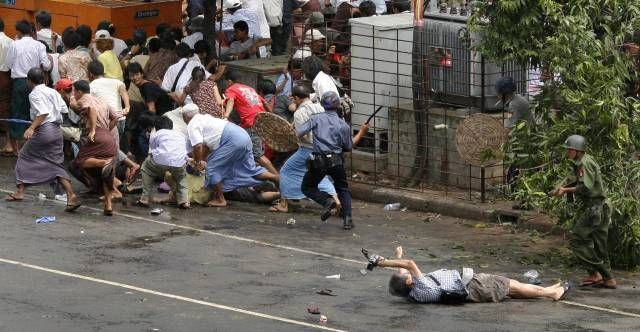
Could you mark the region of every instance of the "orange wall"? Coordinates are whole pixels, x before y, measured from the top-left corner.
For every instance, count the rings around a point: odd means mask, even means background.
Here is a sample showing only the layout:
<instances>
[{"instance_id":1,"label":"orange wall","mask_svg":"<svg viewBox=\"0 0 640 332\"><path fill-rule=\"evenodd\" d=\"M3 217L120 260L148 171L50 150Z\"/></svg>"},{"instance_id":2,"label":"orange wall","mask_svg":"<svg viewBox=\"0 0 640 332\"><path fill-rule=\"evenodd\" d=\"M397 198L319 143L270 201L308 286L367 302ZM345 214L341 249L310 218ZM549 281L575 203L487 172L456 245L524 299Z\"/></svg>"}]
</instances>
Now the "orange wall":
<instances>
[{"instance_id":1,"label":"orange wall","mask_svg":"<svg viewBox=\"0 0 640 332\"><path fill-rule=\"evenodd\" d=\"M125 4L121 7L106 7L84 3L79 0L62 0L58 1L48 0L16 0L16 6L11 6L0 4L0 16L5 24L5 33L11 37L15 35L15 24L18 20L25 19L33 21L35 13L39 10L48 10L52 15L52 29L59 34L68 26L77 26L81 24L88 24L94 31L99 21L108 20L114 23L116 30L115 36L124 39L131 38L133 30L137 28L144 28L149 36L155 35L155 26L162 22L177 25L181 24L181 0L169 0L161 2L153 2L147 3L140 1L139 3L119 2ZM134 18L136 11L159 10L159 16L139 19Z\"/></svg>"}]
</instances>

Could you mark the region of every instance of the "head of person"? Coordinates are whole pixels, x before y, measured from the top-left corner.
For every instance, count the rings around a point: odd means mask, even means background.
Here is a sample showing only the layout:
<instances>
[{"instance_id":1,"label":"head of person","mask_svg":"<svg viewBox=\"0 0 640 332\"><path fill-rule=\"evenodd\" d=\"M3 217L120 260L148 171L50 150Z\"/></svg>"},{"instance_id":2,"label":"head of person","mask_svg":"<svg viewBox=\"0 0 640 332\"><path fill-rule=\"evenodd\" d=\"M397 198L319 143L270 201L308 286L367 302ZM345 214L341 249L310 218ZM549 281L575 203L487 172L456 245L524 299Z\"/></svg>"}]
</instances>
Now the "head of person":
<instances>
[{"instance_id":1,"label":"head of person","mask_svg":"<svg viewBox=\"0 0 640 332\"><path fill-rule=\"evenodd\" d=\"M238 41L244 41L248 39L249 35L249 27L246 21L238 21L233 25L234 31L234 39Z\"/></svg>"},{"instance_id":2,"label":"head of person","mask_svg":"<svg viewBox=\"0 0 640 332\"><path fill-rule=\"evenodd\" d=\"M315 29L319 28L324 27L325 23L325 19L323 13L318 11L313 11L306 20L305 22L306 26L311 27L311 29Z\"/></svg>"},{"instance_id":3,"label":"head of person","mask_svg":"<svg viewBox=\"0 0 640 332\"><path fill-rule=\"evenodd\" d=\"M273 95L276 93L276 87L275 83L271 80L267 79L263 79L258 82L256 90L258 94L262 96Z\"/></svg>"},{"instance_id":4,"label":"head of person","mask_svg":"<svg viewBox=\"0 0 640 332\"><path fill-rule=\"evenodd\" d=\"M72 50L77 48L81 44L80 37L76 30L71 27L68 27L63 31L62 36L62 42L64 46L65 50Z\"/></svg>"},{"instance_id":5,"label":"head of person","mask_svg":"<svg viewBox=\"0 0 640 332\"><path fill-rule=\"evenodd\" d=\"M196 91L199 87L200 85L206 78L205 70L202 67L198 66L192 70L191 75L191 80L189 84L190 91Z\"/></svg>"},{"instance_id":6,"label":"head of person","mask_svg":"<svg viewBox=\"0 0 640 332\"><path fill-rule=\"evenodd\" d=\"M411 10L411 1L409 0L393 0L391 4L391 11L393 14L407 12Z\"/></svg>"},{"instance_id":7,"label":"head of person","mask_svg":"<svg viewBox=\"0 0 640 332\"><path fill-rule=\"evenodd\" d=\"M319 30L315 29L311 29L306 32L303 40L304 44L308 46L312 53L315 54L321 53L325 51L326 38Z\"/></svg>"},{"instance_id":8,"label":"head of person","mask_svg":"<svg viewBox=\"0 0 640 332\"><path fill-rule=\"evenodd\" d=\"M155 29L156 35L158 37L162 36L165 32L170 30L171 28L171 26L167 23L163 23L165 22L158 24Z\"/></svg>"},{"instance_id":9,"label":"head of person","mask_svg":"<svg viewBox=\"0 0 640 332\"><path fill-rule=\"evenodd\" d=\"M360 3L358 7L358 10L360 14L360 17L368 17L376 15L376 6L374 2L372 1L367 0Z\"/></svg>"},{"instance_id":10,"label":"head of person","mask_svg":"<svg viewBox=\"0 0 640 332\"><path fill-rule=\"evenodd\" d=\"M37 30L50 28L52 20L51 15L49 12L45 11L38 11L35 16L36 26Z\"/></svg>"},{"instance_id":11,"label":"head of person","mask_svg":"<svg viewBox=\"0 0 640 332\"><path fill-rule=\"evenodd\" d=\"M141 86L144 82L144 72L142 67L139 63L135 62L130 62L127 66L127 70L128 76L132 83L133 83L137 86Z\"/></svg>"},{"instance_id":12,"label":"head of person","mask_svg":"<svg viewBox=\"0 0 640 332\"><path fill-rule=\"evenodd\" d=\"M338 111L338 110L340 106L340 98L338 94L332 91L328 91L323 94L321 98L321 105L325 110L326 111Z\"/></svg>"},{"instance_id":13,"label":"head of person","mask_svg":"<svg viewBox=\"0 0 640 332\"><path fill-rule=\"evenodd\" d=\"M150 39L147 45L147 47L149 51L149 53L156 53L160 50L161 46L161 42L159 38L158 38L155 37Z\"/></svg>"},{"instance_id":14,"label":"head of person","mask_svg":"<svg viewBox=\"0 0 640 332\"><path fill-rule=\"evenodd\" d=\"M110 33L106 30L97 30L95 36L95 41L96 47L99 52L104 52L110 50L112 50L114 46L114 42L112 38Z\"/></svg>"},{"instance_id":15,"label":"head of person","mask_svg":"<svg viewBox=\"0 0 640 332\"><path fill-rule=\"evenodd\" d=\"M38 68L39 67L34 67L29 70L27 74L27 84L29 88L29 89L33 89L36 86L44 83L45 79L45 75L42 69Z\"/></svg>"},{"instance_id":16,"label":"head of person","mask_svg":"<svg viewBox=\"0 0 640 332\"><path fill-rule=\"evenodd\" d=\"M188 44L184 43L180 43L176 48L176 53L179 58L187 58L191 57L191 49Z\"/></svg>"},{"instance_id":17,"label":"head of person","mask_svg":"<svg viewBox=\"0 0 640 332\"><path fill-rule=\"evenodd\" d=\"M19 38L30 36L32 32L32 28L30 23L26 20L20 20L16 23L15 27L17 36Z\"/></svg>"},{"instance_id":18,"label":"head of person","mask_svg":"<svg viewBox=\"0 0 640 332\"><path fill-rule=\"evenodd\" d=\"M104 67L102 63L100 61L94 60L89 63L87 69L88 67L89 78L91 81L96 79L104 75Z\"/></svg>"},{"instance_id":19,"label":"head of person","mask_svg":"<svg viewBox=\"0 0 640 332\"><path fill-rule=\"evenodd\" d=\"M194 52L198 57L203 65L207 65L209 57L211 53L211 48L208 42L204 40L198 40L194 45Z\"/></svg>"},{"instance_id":20,"label":"head of person","mask_svg":"<svg viewBox=\"0 0 640 332\"><path fill-rule=\"evenodd\" d=\"M309 99L310 95L310 91L306 84L302 84L296 83L298 84L295 84L292 90L292 97L293 101L297 107L298 106L301 105L304 101Z\"/></svg>"},{"instance_id":21,"label":"head of person","mask_svg":"<svg viewBox=\"0 0 640 332\"><path fill-rule=\"evenodd\" d=\"M317 75L324 69L324 65L323 60L316 56L309 56L304 59L302 68L305 77L310 80L314 80Z\"/></svg>"},{"instance_id":22,"label":"head of person","mask_svg":"<svg viewBox=\"0 0 640 332\"><path fill-rule=\"evenodd\" d=\"M229 86L235 83L239 83L239 82L241 78L241 73L238 71L233 69L231 70L226 71L225 75L225 79L227 82L227 86Z\"/></svg>"},{"instance_id":23,"label":"head of person","mask_svg":"<svg viewBox=\"0 0 640 332\"><path fill-rule=\"evenodd\" d=\"M183 30L181 26L175 26L170 29L171 34L170 34L174 41L174 43L178 43L183 39L184 35L184 34Z\"/></svg>"},{"instance_id":24,"label":"head of person","mask_svg":"<svg viewBox=\"0 0 640 332\"><path fill-rule=\"evenodd\" d=\"M203 28L204 18L205 17L201 15L197 15L199 16L192 17L189 21L187 25L187 29L189 33L201 32Z\"/></svg>"},{"instance_id":25,"label":"head of person","mask_svg":"<svg viewBox=\"0 0 640 332\"><path fill-rule=\"evenodd\" d=\"M572 160L576 160L580 158L585 153L587 144L586 138L580 135L570 135L565 141L564 145L563 145L566 149L566 154L568 159Z\"/></svg>"},{"instance_id":26,"label":"head of person","mask_svg":"<svg viewBox=\"0 0 640 332\"><path fill-rule=\"evenodd\" d=\"M506 98L512 95L516 90L516 85L512 77L505 76L500 78L496 81L495 88L498 98L503 99L501 98Z\"/></svg>"},{"instance_id":27,"label":"head of person","mask_svg":"<svg viewBox=\"0 0 640 332\"><path fill-rule=\"evenodd\" d=\"M97 32L99 30L105 30L109 32L111 36L114 36L116 32L115 26L109 21L105 20L102 20L104 21L99 22L96 28Z\"/></svg>"},{"instance_id":28,"label":"head of person","mask_svg":"<svg viewBox=\"0 0 640 332\"><path fill-rule=\"evenodd\" d=\"M303 61L300 59L291 59L288 64L288 69L292 78L292 80L296 81L302 79L304 74L303 71Z\"/></svg>"},{"instance_id":29,"label":"head of person","mask_svg":"<svg viewBox=\"0 0 640 332\"><path fill-rule=\"evenodd\" d=\"M73 83L70 79L66 78L64 78L57 81L54 87L57 92L60 93L63 98L68 102L68 98L69 96L72 92L73 87Z\"/></svg>"},{"instance_id":30,"label":"head of person","mask_svg":"<svg viewBox=\"0 0 640 332\"><path fill-rule=\"evenodd\" d=\"M89 94L90 92L90 84L88 81L84 80L79 80L73 83L73 95L76 100L80 100L85 94Z\"/></svg>"},{"instance_id":31,"label":"head of person","mask_svg":"<svg viewBox=\"0 0 640 332\"><path fill-rule=\"evenodd\" d=\"M161 49L172 51L176 49L176 45L175 41L172 36L172 32L168 31L160 38L161 42Z\"/></svg>"},{"instance_id":32,"label":"head of person","mask_svg":"<svg viewBox=\"0 0 640 332\"><path fill-rule=\"evenodd\" d=\"M139 117L137 123L138 128L143 132L150 132L154 128L156 119L156 115L148 112L143 112Z\"/></svg>"},{"instance_id":33,"label":"head of person","mask_svg":"<svg viewBox=\"0 0 640 332\"><path fill-rule=\"evenodd\" d=\"M341 54L345 54L349 52L350 48L350 36L346 34L340 34L334 39L335 51L336 53Z\"/></svg>"},{"instance_id":34,"label":"head of person","mask_svg":"<svg viewBox=\"0 0 640 332\"><path fill-rule=\"evenodd\" d=\"M173 124L172 120L167 117L163 116L162 116L155 118L154 126L156 131L162 130L163 129L168 130L172 130L173 128Z\"/></svg>"},{"instance_id":35,"label":"head of person","mask_svg":"<svg viewBox=\"0 0 640 332\"><path fill-rule=\"evenodd\" d=\"M228 12L232 14L236 12L238 10L242 8L242 1L240 0L224 0L223 5L223 9L228 11Z\"/></svg>"},{"instance_id":36,"label":"head of person","mask_svg":"<svg viewBox=\"0 0 640 332\"><path fill-rule=\"evenodd\" d=\"M184 122L188 124L194 116L198 114L199 110L198 106L192 103L188 104L187 104L182 107L182 114Z\"/></svg>"},{"instance_id":37,"label":"head of person","mask_svg":"<svg viewBox=\"0 0 640 332\"><path fill-rule=\"evenodd\" d=\"M1 17L0 20L0 32L4 32L5 25L3 20L2 19Z\"/></svg>"},{"instance_id":38,"label":"head of person","mask_svg":"<svg viewBox=\"0 0 640 332\"><path fill-rule=\"evenodd\" d=\"M409 274L394 273L391 277L389 283L389 293L394 296L404 297L408 297L413 285L412 276Z\"/></svg>"},{"instance_id":39,"label":"head of person","mask_svg":"<svg viewBox=\"0 0 640 332\"><path fill-rule=\"evenodd\" d=\"M147 34L145 30L140 28L138 28L133 31L132 37L132 41L134 45L144 46L147 42Z\"/></svg>"},{"instance_id":40,"label":"head of person","mask_svg":"<svg viewBox=\"0 0 640 332\"><path fill-rule=\"evenodd\" d=\"M76 28L76 33L79 35L80 39L80 45L88 48L91 42L93 36L92 35L92 29L87 25L81 25Z\"/></svg>"}]
</instances>

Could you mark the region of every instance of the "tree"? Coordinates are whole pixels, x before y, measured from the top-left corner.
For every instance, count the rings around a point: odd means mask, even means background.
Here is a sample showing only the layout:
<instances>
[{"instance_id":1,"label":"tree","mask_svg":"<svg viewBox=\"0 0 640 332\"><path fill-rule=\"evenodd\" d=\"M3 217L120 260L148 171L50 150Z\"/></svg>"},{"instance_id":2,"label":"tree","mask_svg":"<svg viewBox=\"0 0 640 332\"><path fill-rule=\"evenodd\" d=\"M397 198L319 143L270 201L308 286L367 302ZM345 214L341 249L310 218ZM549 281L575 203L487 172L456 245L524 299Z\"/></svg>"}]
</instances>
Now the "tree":
<instances>
[{"instance_id":1,"label":"tree","mask_svg":"<svg viewBox=\"0 0 640 332\"><path fill-rule=\"evenodd\" d=\"M533 65L551 76L536 99L533 108L540 125L519 125L512 133L508 149L514 157L509 161L524 169L534 168L521 174L515 196L558 217L560 222L569 228L572 223L572 203L548 197L545 193L553 189L568 169L568 164L564 161L562 143L571 133L586 136L589 144L588 150L600 164L613 210L609 244L612 262L616 267L632 268L640 265L640 164L635 153L640 144L640 103L630 88L639 77L634 57L623 50L621 46L632 39L640 21L640 0L495 0L491 1L475 1L475 11L471 20L471 30L482 37L477 47L485 57L498 61L513 60L525 66Z\"/></svg>"}]
</instances>

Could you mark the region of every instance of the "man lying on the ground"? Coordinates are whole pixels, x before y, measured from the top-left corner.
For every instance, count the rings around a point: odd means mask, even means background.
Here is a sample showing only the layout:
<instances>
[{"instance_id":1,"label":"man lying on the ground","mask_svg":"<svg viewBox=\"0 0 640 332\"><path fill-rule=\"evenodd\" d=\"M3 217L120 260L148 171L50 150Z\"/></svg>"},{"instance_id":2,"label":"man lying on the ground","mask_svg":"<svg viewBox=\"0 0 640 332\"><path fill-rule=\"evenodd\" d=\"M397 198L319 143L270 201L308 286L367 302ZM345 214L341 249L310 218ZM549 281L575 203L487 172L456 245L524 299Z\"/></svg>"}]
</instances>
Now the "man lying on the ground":
<instances>
[{"instance_id":1,"label":"man lying on the ground","mask_svg":"<svg viewBox=\"0 0 640 332\"><path fill-rule=\"evenodd\" d=\"M556 301L564 299L570 288L569 283L563 282L547 287L525 284L502 276L480 273L473 274L471 269L465 269L464 279L457 270L451 270L441 269L424 275L413 260L402 259L402 247L396 247L395 252L396 259L386 259L382 256L372 255L369 261L370 267L376 266L383 267L396 268L400 270L393 274L389 282L389 292L395 296L405 297L414 302L425 303L499 302L507 298L529 299L545 297Z\"/></svg>"}]
</instances>

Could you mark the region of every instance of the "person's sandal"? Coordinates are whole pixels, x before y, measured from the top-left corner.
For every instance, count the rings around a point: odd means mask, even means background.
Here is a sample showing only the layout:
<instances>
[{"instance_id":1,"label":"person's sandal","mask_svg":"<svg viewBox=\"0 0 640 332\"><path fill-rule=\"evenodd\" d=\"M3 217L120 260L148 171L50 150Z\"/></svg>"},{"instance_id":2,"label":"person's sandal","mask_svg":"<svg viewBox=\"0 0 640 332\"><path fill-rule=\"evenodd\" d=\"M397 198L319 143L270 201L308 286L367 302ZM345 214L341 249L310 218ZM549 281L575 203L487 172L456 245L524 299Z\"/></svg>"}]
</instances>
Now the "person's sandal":
<instances>
[{"instance_id":1,"label":"person's sandal","mask_svg":"<svg viewBox=\"0 0 640 332\"><path fill-rule=\"evenodd\" d=\"M109 210L105 209L103 212L104 217L105 216L109 216L109 217L113 216L113 210Z\"/></svg>"},{"instance_id":2,"label":"person's sandal","mask_svg":"<svg viewBox=\"0 0 640 332\"><path fill-rule=\"evenodd\" d=\"M74 203L76 204L67 204L65 210L63 211L68 212L73 212L78 209L78 208L82 206L82 203L78 202Z\"/></svg>"}]
</instances>

